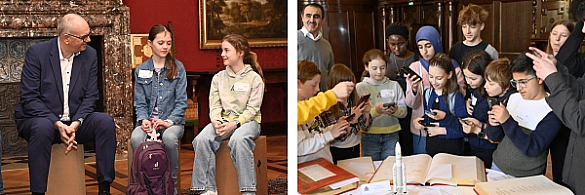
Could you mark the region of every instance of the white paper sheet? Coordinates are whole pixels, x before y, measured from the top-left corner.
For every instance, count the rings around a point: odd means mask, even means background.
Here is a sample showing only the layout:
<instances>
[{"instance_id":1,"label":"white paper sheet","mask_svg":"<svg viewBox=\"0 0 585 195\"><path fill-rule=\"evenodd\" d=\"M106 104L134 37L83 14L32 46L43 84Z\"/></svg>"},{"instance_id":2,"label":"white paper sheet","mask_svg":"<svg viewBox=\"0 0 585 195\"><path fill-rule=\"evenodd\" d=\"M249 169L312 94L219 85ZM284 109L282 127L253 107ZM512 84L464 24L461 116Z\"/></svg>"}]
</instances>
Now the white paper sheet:
<instances>
[{"instance_id":1,"label":"white paper sheet","mask_svg":"<svg viewBox=\"0 0 585 195\"><path fill-rule=\"evenodd\" d=\"M328 170L317 164L313 165L312 165L298 169L298 171L299 171L307 176L314 181L318 181L329 177L335 176L336 175L332 172Z\"/></svg>"},{"instance_id":2,"label":"white paper sheet","mask_svg":"<svg viewBox=\"0 0 585 195\"><path fill-rule=\"evenodd\" d=\"M372 164L368 163L360 163L350 162L346 169L351 172L357 175L358 177L361 176L365 175L370 168L371 168Z\"/></svg>"}]
</instances>

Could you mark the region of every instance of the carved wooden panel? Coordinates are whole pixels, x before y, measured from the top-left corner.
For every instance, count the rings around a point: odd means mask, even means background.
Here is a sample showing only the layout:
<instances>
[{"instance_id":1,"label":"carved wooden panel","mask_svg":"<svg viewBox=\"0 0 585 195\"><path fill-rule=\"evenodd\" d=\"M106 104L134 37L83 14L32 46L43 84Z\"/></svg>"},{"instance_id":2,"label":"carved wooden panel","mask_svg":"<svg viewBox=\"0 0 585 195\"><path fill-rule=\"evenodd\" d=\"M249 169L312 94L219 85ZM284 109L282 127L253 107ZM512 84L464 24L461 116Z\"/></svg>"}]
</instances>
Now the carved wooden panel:
<instances>
[{"instance_id":1,"label":"carved wooden panel","mask_svg":"<svg viewBox=\"0 0 585 195\"><path fill-rule=\"evenodd\" d=\"M0 131L2 135L2 157L12 156L27 155L28 151L28 143L24 139L19 137L14 119L14 110L20 98L20 82L11 82L9 83L0 83Z\"/></svg>"},{"instance_id":2,"label":"carved wooden panel","mask_svg":"<svg viewBox=\"0 0 585 195\"><path fill-rule=\"evenodd\" d=\"M305 4L312 3L320 3L324 8L326 13L325 22L322 31L324 36L331 44L333 48L335 63L342 63L348 66L354 73L359 78L363 70L363 66L360 61L366 51L370 49L383 47L383 42L376 41L381 37L379 24L380 18L378 16L377 0L324 0L318 1L298 0L298 8L300 14ZM302 26L302 21L299 22L299 30ZM300 20L303 18L299 17Z\"/></svg>"},{"instance_id":3,"label":"carved wooden panel","mask_svg":"<svg viewBox=\"0 0 585 195\"><path fill-rule=\"evenodd\" d=\"M536 10L536 22L535 37L533 38L540 39L548 39L550 31L552 30L552 25L557 21L563 19L569 19L569 15L568 11L569 7L569 0L546 0L542 1L537 1Z\"/></svg>"},{"instance_id":4,"label":"carved wooden panel","mask_svg":"<svg viewBox=\"0 0 585 195\"><path fill-rule=\"evenodd\" d=\"M518 2L502 2L500 17L501 19L500 24L501 44L499 48L495 48L502 54L499 56L504 57L515 58L519 54L528 50L530 45L532 17L532 1L520 1Z\"/></svg>"},{"instance_id":5,"label":"carved wooden panel","mask_svg":"<svg viewBox=\"0 0 585 195\"><path fill-rule=\"evenodd\" d=\"M342 63L351 67L352 63L351 62L351 41L350 32L348 31L350 23L349 18L349 12L345 11L337 13L335 12L331 13L327 13L328 17L327 22L328 26L324 26L324 28L327 27L328 31L326 38L330 42L333 49L334 57L335 58L334 63Z\"/></svg>"},{"instance_id":6,"label":"carved wooden panel","mask_svg":"<svg viewBox=\"0 0 585 195\"><path fill-rule=\"evenodd\" d=\"M356 77L358 80L361 76L361 74L364 70L364 64L362 63L362 59L364 54L371 49L377 48L375 40L376 35L375 33L374 12L364 12L356 11L355 14L355 20L354 20L356 32L354 34L355 40L360 40L356 42L356 49L357 53L354 57L357 61L352 69L353 72L356 73Z\"/></svg>"}]
</instances>

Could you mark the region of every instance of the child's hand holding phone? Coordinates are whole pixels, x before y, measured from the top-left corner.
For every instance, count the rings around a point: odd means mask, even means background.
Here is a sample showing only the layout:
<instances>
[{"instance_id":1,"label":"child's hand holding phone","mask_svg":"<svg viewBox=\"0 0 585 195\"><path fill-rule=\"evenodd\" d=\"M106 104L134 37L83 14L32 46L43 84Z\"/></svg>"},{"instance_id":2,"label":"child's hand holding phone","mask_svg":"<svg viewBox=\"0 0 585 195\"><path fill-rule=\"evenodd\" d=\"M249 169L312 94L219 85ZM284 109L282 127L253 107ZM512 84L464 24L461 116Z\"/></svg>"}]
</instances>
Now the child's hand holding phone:
<instances>
[{"instance_id":1,"label":"child's hand holding phone","mask_svg":"<svg viewBox=\"0 0 585 195\"><path fill-rule=\"evenodd\" d=\"M436 109L432 109L429 111L430 110L425 110L425 114L430 118L434 119L435 120L441 120L445 118L446 114L446 113L440 110Z\"/></svg>"},{"instance_id":2,"label":"child's hand holding phone","mask_svg":"<svg viewBox=\"0 0 585 195\"><path fill-rule=\"evenodd\" d=\"M492 111L488 111L489 123L493 126L497 126L500 124L505 122L510 116L509 112L508 111L504 105L500 103L499 105L494 105L491 110Z\"/></svg>"},{"instance_id":3,"label":"child's hand holding phone","mask_svg":"<svg viewBox=\"0 0 585 195\"><path fill-rule=\"evenodd\" d=\"M346 127L347 128L351 125L347 122L348 118L347 116L343 116L338 119L336 124L334 124L330 131L333 137L336 138L345 133L347 133Z\"/></svg>"}]
</instances>

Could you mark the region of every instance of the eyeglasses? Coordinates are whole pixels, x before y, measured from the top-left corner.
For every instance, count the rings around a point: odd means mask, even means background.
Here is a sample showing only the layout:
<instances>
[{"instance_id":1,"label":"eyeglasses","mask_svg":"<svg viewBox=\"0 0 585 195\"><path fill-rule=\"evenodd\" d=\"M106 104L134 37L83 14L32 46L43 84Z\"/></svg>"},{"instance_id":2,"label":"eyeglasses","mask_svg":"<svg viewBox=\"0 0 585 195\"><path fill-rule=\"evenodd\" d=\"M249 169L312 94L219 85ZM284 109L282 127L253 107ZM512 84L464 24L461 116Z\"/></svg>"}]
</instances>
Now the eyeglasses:
<instances>
[{"instance_id":1,"label":"eyeglasses","mask_svg":"<svg viewBox=\"0 0 585 195\"><path fill-rule=\"evenodd\" d=\"M81 37L71 34L68 33L66 34L76 38L81 39L83 41L91 40L89 38L90 35L86 35Z\"/></svg>"},{"instance_id":2,"label":"eyeglasses","mask_svg":"<svg viewBox=\"0 0 585 195\"><path fill-rule=\"evenodd\" d=\"M522 81L516 81L512 79L513 80L510 80L511 85L515 88L517 88L517 84L518 85L522 88L526 88L527 86L527 82L537 77L535 76L532 77L526 80Z\"/></svg>"}]
</instances>

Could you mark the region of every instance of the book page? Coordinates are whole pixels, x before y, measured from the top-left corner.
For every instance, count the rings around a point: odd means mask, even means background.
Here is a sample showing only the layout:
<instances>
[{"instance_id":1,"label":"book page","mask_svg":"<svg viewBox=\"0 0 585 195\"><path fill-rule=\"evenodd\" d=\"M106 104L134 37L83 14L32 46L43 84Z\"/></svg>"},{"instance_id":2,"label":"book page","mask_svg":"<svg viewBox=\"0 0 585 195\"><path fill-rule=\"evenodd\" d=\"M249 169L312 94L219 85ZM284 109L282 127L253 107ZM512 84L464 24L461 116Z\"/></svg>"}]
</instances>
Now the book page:
<instances>
[{"instance_id":1,"label":"book page","mask_svg":"<svg viewBox=\"0 0 585 195\"><path fill-rule=\"evenodd\" d=\"M473 185L477 182L486 182L485 169L483 165L483 162L476 157L472 156L460 156L443 153L440 153L434 156L431 167L440 164L452 164L452 177L451 181L461 185ZM428 177L429 181L433 179Z\"/></svg>"},{"instance_id":2,"label":"book page","mask_svg":"<svg viewBox=\"0 0 585 195\"><path fill-rule=\"evenodd\" d=\"M546 194L563 195L571 195L573 194L569 189L565 187L555 183L543 175L519 178L489 182L481 182L476 184L475 188L478 193L482 195L508 195L521 194L542 195Z\"/></svg>"},{"instance_id":3,"label":"book page","mask_svg":"<svg viewBox=\"0 0 585 195\"><path fill-rule=\"evenodd\" d=\"M297 170L308 177L314 181L318 181L329 177L335 176L336 175L332 172L321 166L317 164L313 165L311 165L306 167L300 168Z\"/></svg>"},{"instance_id":4,"label":"book page","mask_svg":"<svg viewBox=\"0 0 585 195\"><path fill-rule=\"evenodd\" d=\"M442 179L449 180L452 178L452 165L450 164L433 164L429 170L427 177L429 179L434 178L438 178Z\"/></svg>"},{"instance_id":5,"label":"book page","mask_svg":"<svg viewBox=\"0 0 585 195\"><path fill-rule=\"evenodd\" d=\"M360 183L367 183L370 179L374 173L375 171L371 157L360 157L356 158L348 159L344 160L340 160L337 162L337 166L348 171L349 172L355 175L360 178Z\"/></svg>"},{"instance_id":6,"label":"book page","mask_svg":"<svg viewBox=\"0 0 585 195\"><path fill-rule=\"evenodd\" d=\"M420 184L424 184L425 179L428 171L430 167L432 159L429 155L425 154L419 154L417 155L407 156L402 158L405 168L406 182L411 184L415 183ZM393 166L395 162L395 156L388 156L382 163L370 181L369 183L379 181L388 180L392 181L393 175Z\"/></svg>"}]
</instances>

